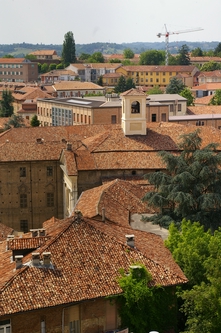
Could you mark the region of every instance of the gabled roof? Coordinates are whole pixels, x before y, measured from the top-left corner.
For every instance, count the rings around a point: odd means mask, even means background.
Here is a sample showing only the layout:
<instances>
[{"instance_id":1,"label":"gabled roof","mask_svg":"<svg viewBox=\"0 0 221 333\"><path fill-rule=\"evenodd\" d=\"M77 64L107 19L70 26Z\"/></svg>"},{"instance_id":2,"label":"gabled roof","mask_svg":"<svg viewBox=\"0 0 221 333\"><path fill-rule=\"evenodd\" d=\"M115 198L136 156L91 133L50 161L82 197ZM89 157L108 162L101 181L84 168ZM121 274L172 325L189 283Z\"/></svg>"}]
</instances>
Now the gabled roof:
<instances>
[{"instance_id":1,"label":"gabled roof","mask_svg":"<svg viewBox=\"0 0 221 333\"><path fill-rule=\"evenodd\" d=\"M88 90L95 90L99 89L100 90L104 90L104 88L103 87L91 82L72 81L71 81L61 81L63 82L58 82L53 85L55 91L66 90L81 90L79 89Z\"/></svg>"},{"instance_id":2,"label":"gabled roof","mask_svg":"<svg viewBox=\"0 0 221 333\"><path fill-rule=\"evenodd\" d=\"M24 87L19 90L15 90L13 93L13 96L15 100L24 100L31 99L35 100L38 98L51 98L51 95L50 95L46 92L42 90L38 87Z\"/></svg>"},{"instance_id":3,"label":"gabled roof","mask_svg":"<svg viewBox=\"0 0 221 333\"><path fill-rule=\"evenodd\" d=\"M198 86L194 86L190 89L195 90L214 90L221 89L221 82L215 82L217 83L213 82L215 83L206 83Z\"/></svg>"},{"instance_id":4,"label":"gabled roof","mask_svg":"<svg viewBox=\"0 0 221 333\"><path fill-rule=\"evenodd\" d=\"M187 279L172 258L169 250L165 248L162 238L156 235L136 230L116 224L105 222L100 222L89 219L74 216L65 220L54 220L48 221L43 225L47 235L45 242L32 252L38 252L42 258L44 252L51 253L51 263L48 267L41 262L38 266L33 265L31 253L24 256L22 268L15 269L15 262L10 262L11 250L6 250L0 254L0 316L60 305L65 305L86 300L115 295L122 292L116 280L119 275L119 269L122 268L128 271L131 264L139 262L145 265L152 276L151 285L157 285L168 286L186 283ZM135 249L127 245L125 235L135 234Z\"/></svg>"},{"instance_id":5,"label":"gabled roof","mask_svg":"<svg viewBox=\"0 0 221 333\"><path fill-rule=\"evenodd\" d=\"M139 89L132 88L120 94L122 96L146 96L146 94Z\"/></svg>"},{"instance_id":6,"label":"gabled roof","mask_svg":"<svg viewBox=\"0 0 221 333\"><path fill-rule=\"evenodd\" d=\"M88 190L82 193L76 205L75 209L80 210L84 217L95 218L99 215L99 219L104 218L110 220L114 222L119 222L123 225L128 226L130 221L130 214L137 213L153 213L155 212L140 200L144 197L145 192L147 191L146 187L137 185L125 180L117 179L98 187Z\"/></svg>"},{"instance_id":7,"label":"gabled roof","mask_svg":"<svg viewBox=\"0 0 221 333\"><path fill-rule=\"evenodd\" d=\"M49 55L57 55L57 52L54 50L36 50L38 51L34 51L29 54L38 56L41 55L43 56L44 54L44 56Z\"/></svg>"}]
</instances>

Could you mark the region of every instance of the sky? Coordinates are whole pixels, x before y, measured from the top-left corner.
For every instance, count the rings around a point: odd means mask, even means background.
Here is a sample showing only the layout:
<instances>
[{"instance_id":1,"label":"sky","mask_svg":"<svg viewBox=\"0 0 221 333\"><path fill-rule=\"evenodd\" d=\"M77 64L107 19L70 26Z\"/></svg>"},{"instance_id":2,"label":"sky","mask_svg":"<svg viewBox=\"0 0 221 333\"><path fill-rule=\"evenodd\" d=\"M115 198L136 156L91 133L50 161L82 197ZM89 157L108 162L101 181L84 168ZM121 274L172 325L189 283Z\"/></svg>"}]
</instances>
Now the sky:
<instances>
[{"instance_id":1,"label":"sky","mask_svg":"<svg viewBox=\"0 0 221 333\"><path fill-rule=\"evenodd\" d=\"M158 38L156 34L160 33L165 34L165 27L170 34L169 40L174 42L177 41L216 41L221 42L221 21L220 17L221 9L221 0L125 0L9 0L0 0L1 15L0 22L0 44L26 43L37 44L63 44L65 33L69 31L73 32L76 44L85 44L97 42L119 43L142 42L154 42L165 41L165 37ZM189 31L199 28L204 29L199 31Z\"/></svg>"}]
</instances>

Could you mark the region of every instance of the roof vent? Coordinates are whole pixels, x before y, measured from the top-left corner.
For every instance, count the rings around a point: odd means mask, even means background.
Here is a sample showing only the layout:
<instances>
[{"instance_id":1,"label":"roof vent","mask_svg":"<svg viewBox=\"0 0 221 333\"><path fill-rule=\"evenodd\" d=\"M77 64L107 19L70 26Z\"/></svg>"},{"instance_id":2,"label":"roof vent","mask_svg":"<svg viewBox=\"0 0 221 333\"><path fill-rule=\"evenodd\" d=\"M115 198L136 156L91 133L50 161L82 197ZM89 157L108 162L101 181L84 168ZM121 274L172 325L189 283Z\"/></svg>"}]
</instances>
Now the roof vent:
<instances>
[{"instance_id":1,"label":"roof vent","mask_svg":"<svg viewBox=\"0 0 221 333\"><path fill-rule=\"evenodd\" d=\"M43 258L43 265L48 266L51 264L51 252L45 252L42 254Z\"/></svg>"},{"instance_id":2,"label":"roof vent","mask_svg":"<svg viewBox=\"0 0 221 333\"><path fill-rule=\"evenodd\" d=\"M22 263L23 255L18 255L16 256L15 257L16 269L21 268L22 267Z\"/></svg>"},{"instance_id":3,"label":"roof vent","mask_svg":"<svg viewBox=\"0 0 221 333\"><path fill-rule=\"evenodd\" d=\"M127 245L133 248L134 248L135 242L135 237L132 233L132 235L125 235L126 239L126 241Z\"/></svg>"},{"instance_id":4,"label":"roof vent","mask_svg":"<svg viewBox=\"0 0 221 333\"><path fill-rule=\"evenodd\" d=\"M40 263L40 253L35 252L37 253L32 253L32 262L34 266L37 265L41 264Z\"/></svg>"},{"instance_id":5,"label":"roof vent","mask_svg":"<svg viewBox=\"0 0 221 333\"><path fill-rule=\"evenodd\" d=\"M38 144L42 144L44 140L43 138L37 138L36 141Z\"/></svg>"}]
</instances>

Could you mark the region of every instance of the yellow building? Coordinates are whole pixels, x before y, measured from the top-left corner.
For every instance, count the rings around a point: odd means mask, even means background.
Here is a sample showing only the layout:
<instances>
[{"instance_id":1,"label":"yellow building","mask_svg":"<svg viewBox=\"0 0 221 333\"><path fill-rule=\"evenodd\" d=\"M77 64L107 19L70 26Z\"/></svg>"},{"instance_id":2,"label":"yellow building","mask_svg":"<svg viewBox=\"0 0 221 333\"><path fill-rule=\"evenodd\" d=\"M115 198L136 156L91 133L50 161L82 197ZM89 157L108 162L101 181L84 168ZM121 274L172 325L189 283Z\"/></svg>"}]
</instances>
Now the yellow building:
<instances>
[{"instance_id":1,"label":"yellow building","mask_svg":"<svg viewBox=\"0 0 221 333\"><path fill-rule=\"evenodd\" d=\"M196 74L200 72L196 66L154 66L140 65L138 66L122 66L116 69L116 73L119 73L127 78L132 78L136 85L147 86L151 87L158 86L165 88L170 83L170 79L173 77L179 76L179 80L180 78L187 87L193 87L197 81Z\"/></svg>"}]
</instances>

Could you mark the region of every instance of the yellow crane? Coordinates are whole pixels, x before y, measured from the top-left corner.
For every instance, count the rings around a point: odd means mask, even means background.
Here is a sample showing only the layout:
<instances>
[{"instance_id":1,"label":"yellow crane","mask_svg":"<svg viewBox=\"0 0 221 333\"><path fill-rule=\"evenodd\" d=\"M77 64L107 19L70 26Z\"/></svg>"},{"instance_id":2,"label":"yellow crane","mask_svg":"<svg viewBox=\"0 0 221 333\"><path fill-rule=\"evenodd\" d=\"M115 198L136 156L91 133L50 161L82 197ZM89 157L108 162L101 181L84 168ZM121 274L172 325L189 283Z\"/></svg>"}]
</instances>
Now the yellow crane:
<instances>
[{"instance_id":1,"label":"yellow crane","mask_svg":"<svg viewBox=\"0 0 221 333\"><path fill-rule=\"evenodd\" d=\"M204 30L201 28L197 28L184 30L176 31L169 32L167 29L166 24L164 24L165 29L165 33L159 33L158 32L157 37L161 38L159 37L165 36L166 51L166 55L165 64L168 65L169 46L169 36L175 34L185 33L197 31Z\"/></svg>"}]
</instances>

